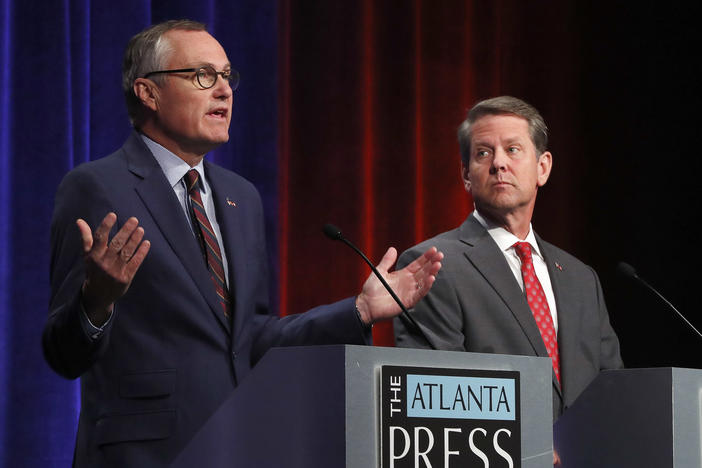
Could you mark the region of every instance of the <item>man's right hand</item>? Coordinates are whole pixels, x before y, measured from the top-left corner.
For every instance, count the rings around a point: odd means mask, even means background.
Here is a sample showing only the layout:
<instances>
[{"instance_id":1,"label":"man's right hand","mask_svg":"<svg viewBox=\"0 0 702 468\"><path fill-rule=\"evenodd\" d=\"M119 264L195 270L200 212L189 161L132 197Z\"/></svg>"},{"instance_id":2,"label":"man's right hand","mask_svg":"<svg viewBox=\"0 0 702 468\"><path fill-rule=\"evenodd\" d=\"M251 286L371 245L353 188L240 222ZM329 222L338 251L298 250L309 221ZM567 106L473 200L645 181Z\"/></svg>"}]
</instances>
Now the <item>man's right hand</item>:
<instances>
[{"instance_id":1,"label":"man's right hand","mask_svg":"<svg viewBox=\"0 0 702 468\"><path fill-rule=\"evenodd\" d=\"M82 219L78 219L76 223L81 235L83 246L86 271L86 278L82 287L82 301L89 319L93 325L100 327L107 321L111 314L114 302L126 293L138 269L149 251L150 243L147 239L143 241L144 229L138 225L138 219L130 217L108 244L108 236L117 219L116 213L109 212L93 234L88 224Z\"/></svg>"}]
</instances>

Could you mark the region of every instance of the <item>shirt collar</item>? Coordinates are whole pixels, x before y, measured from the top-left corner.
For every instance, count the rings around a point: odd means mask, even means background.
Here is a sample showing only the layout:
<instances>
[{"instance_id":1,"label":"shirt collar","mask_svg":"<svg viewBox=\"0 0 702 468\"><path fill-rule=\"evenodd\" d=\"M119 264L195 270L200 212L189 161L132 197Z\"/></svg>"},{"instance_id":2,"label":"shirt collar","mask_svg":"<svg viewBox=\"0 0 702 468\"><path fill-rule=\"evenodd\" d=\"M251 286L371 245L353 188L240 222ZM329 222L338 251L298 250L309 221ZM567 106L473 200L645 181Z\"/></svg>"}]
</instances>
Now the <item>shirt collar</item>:
<instances>
[{"instance_id":1,"label":"shirt collar","mask_svg":"<svg viewBox=\"0 0 702 468\"><path fill-rule=\"evenodd\" d=\"M516 236L504 228L493 223L482 216L476 208L473 212L473 215L480 224L487 230L489 234L499 247L501 251L506 252L513 248L513 245L517 242L528 242L532 248L532 253L537 255L542 259L543 259L530 222L529 226L529 230L528 234L524 240L520 239Z\"/></svg>"},{"instance_id":2,"label":"shirt collar","mask_svg":"<svg viewBox=\"0 0 702 468\"><path fill-rule=\"evenodd\" d=\"M154 156L165 175L172 188L179 184L187 172L191 169L196 169L202 182L200 185L201 191L206 191L205 177L204 172L204 158L194 167L191 168L185 161L158 143L152 140L145 135L140 133L142 139Z\"/></svg>"}]
</instances>

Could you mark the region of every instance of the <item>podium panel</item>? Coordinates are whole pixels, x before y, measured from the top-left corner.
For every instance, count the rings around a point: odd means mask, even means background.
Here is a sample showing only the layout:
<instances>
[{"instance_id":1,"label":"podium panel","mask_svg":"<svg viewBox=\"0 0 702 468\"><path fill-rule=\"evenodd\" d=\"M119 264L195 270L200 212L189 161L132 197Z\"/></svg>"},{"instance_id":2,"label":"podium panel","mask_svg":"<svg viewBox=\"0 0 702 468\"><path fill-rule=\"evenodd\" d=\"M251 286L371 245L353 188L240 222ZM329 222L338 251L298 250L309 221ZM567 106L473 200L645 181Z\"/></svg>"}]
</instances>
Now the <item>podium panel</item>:
<instances>
[{"instance_id":1,"label":"podium panel","mask_svg":"<svg viewBox=\"0 0 702 468\"><path fill-rule=\"evenodd\" d=\"M514 465L526 468L552 468L552 426L551 365L549 358L361 346L326 346L275 348L267 353L232 395L209 420L177 458L174 467L331 467L367 468L381 466L381 368L388 366L485 371L517 371L519 378L519 422L521 426L521 459ZM466 437L462 442L467 448L469 444Z\"/></svg>"},{"instance_id":2,"label":"podium panel","mask_svg":"<svg viewBox=\"0 0 702 468\"><path fill-rule=\"evenodd\" d=\"M650 467L661 468L689 468L702 466L702 415L700 410L702 397L702 370L671 368L631 369L603 371L554 425L554 444L564 466L568 468Z\"/></svg>"}]
</instances>

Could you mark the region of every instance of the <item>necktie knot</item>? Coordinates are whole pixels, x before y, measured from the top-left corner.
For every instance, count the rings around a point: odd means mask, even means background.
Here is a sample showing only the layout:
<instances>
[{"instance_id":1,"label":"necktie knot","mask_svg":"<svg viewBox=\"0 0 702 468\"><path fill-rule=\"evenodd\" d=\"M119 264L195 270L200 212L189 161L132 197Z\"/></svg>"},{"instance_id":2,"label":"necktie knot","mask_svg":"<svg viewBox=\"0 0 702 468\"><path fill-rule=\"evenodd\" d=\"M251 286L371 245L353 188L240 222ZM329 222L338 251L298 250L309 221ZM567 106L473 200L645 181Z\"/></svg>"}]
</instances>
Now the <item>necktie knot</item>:
<instances>
[{"instance_id":1,"label":"necktie knot","mask_svg":"<svg viewBox=\"0 0 702 468\"><path fill-rule=\"evenodd\" d=\"M515 251L519 257L522 263L532 263L532 253L530 244L527 242L518 242L514 244Z\"/></svg>"},{"instance_id":2,"label":"necktie knot","mask_svg":"<svg viewBox=\"0 0 702 468\"><path fill-rule=\"evenodd\" d=\"M192 193L193 190L199 187L199 174L197 170L191 169L186 173L185 178L187 186L188 193Z\"/></svg>"}]
</instances>

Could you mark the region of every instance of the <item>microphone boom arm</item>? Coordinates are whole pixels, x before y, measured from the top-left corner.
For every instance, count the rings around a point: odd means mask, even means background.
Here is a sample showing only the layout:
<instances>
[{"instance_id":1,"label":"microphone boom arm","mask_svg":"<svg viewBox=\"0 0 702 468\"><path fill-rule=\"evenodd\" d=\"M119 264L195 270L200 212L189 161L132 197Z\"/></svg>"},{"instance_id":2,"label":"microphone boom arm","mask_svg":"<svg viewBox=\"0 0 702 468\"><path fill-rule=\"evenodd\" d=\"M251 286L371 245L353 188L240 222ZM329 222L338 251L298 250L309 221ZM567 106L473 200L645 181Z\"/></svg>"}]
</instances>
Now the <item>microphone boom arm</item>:
<instances>
[{"instance_id":1,"label":"microphone boom arm","mask_svg":"<svg viewBox=\"0 0 702 468\"><path fill-rule=\"evenodd\" d=\"M409 314L408 310L382 275L368 258L352 243L342 236L339 239L359 254L368 265L376 276L380 281L391 296L400 307L402 311L400 318L407 323L408 321L414 329L418 329L423 333L413 317Z\"/></svg>"}]
</instances>

